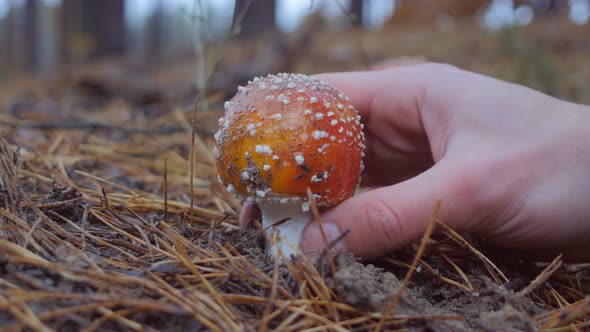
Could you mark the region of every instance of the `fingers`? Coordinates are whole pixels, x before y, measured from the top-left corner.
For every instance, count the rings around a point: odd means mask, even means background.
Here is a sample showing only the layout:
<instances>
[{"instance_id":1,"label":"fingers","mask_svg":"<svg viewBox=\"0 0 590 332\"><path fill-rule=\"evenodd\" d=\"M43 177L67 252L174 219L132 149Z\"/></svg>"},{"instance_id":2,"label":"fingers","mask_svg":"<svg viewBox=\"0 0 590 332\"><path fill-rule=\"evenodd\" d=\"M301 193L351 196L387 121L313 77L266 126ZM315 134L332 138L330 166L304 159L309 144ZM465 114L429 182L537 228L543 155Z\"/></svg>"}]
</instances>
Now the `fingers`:
<instances>
[{"instance_id":1,"label":"fingers","mask_svg":"<svg viewBox=\"0 0 590 332\"><path fill-rule=\"evenodd\" d=\"M398 57L390 58L376 63L369 67L372 70L381 70L399 67L409 66L413 65L424 64L428 62L426 58L422 56L400 56Z\"/></svg>"},{"instance_id":2,"label":"fingers","mask_svg":"<svg viewBox=\"0 0 590 332\"><path fill-rule=\"evenodd\" d=\"M334 86L350 98L351 103L356 107L366 123L375 112L381 113L385 107L391 116L397 113L406 114L418 112L417 105L417 100L421 95L428 80L424 80L423 75L417 75L424 70L419 66L413 66L409 67L403 67L385 70L374 71L352 72L319 74L314 76Z\"/></svg>"},{"instance_id":3,"label":"fingers","mask_svg":"<svg viewBox=\"0 0 590 332\"><path fill-rule=\"evenodd\" d=\"M393 145L386 142L371 132L365 132L367 150L365 152L364 164L365 168L361 178L361 185L371 187L389 185L406 180L425 171L433 165L433 162L429 144L425 141L420 144L421 138L416 138L414 149L408 150L398 149Z\"/></svg>"},{"instance_id":4,"label":"fingers","mask_svg":"<svg viewBox=\"0 0 590 332\"><path fill-rule=\"evenodd\" d=\"M313 75L313 77L324 81L332 85L349 97L351 104L353 104L361 114L362 117L366 117L370 112L372 103L375 96L381 93L381 89L376 89L379 85L374 81L378 79L383 80L381 71L361 71L357 72L326 73Z\"/></svg>"},{"instance_id":5,"label":"fingers","mask_svg":"<svg viewBox=\"0 0 590 332\"><path fill-rule=\"evenodd\" d=\"M378 71L322 74L317 77L335 86L349 96L352 104L356 106L365 125L366 146L367 146L365 162L366 170L363 176L363 185L375 186L388 185L410 178L424 171L433 164L429 139L421 109L434 75L446 66L430 65L410 66ZM425 117L428 119L441 117Z\"/></svg>"},{"instance_id":6,"label":"fingers","mask_svg":"<svg viewBox=\"0 0 590 332\"><path fill-rule=\"evenodd\" d=\"M440 200L442 204L438 217L446 221L448 220L455 229L463 229L467 226L466 222L470 217L468 213L471 209L474 187L465 176L453 174L452 168L438 164L425 173L399 184L374 190L352 197L323 215L322 222L328 238L328 242L338 238L344 231L350 231L335 249L341 252L348 251L361 258L378 257L408 244L420 238L428 225L436 202ZM309 254L322 249L326 246L316 224L312 223L306 228L302 243L303 251Z\"/></svg>"}]
</instances>

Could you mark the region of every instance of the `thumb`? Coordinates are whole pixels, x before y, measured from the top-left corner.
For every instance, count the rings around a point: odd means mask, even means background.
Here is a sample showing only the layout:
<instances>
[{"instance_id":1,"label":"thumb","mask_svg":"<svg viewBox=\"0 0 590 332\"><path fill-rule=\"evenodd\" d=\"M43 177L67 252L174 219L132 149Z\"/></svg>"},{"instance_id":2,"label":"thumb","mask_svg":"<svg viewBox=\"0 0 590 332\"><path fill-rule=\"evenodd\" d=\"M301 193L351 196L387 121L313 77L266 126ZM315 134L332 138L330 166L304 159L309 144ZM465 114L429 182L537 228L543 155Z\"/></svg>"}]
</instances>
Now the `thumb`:
<instances>
[{"instance_id":1,"label":"thumb","mask_svg":"<svg viewBox=\"0 0 590 332\"><path fill-rule=\"evenodd\" d=\"M436 202L440 200L442 204L437 216L443 220L448 220L453 227L464 230L469 216L475 187L464 173L459 174L440 162L427 171L411 179L394 185L373 190L354 196L323 214L321 220L328 244L338 238L345 232L350 232L333 247L337 252L351 252L359 258L371 258L383 255L408 244L420 238L428 225ZM303 251L307 253L317 252L326 246L318 224L312 221L305 229L302 244Z\"/></svg>"}]
</instances>

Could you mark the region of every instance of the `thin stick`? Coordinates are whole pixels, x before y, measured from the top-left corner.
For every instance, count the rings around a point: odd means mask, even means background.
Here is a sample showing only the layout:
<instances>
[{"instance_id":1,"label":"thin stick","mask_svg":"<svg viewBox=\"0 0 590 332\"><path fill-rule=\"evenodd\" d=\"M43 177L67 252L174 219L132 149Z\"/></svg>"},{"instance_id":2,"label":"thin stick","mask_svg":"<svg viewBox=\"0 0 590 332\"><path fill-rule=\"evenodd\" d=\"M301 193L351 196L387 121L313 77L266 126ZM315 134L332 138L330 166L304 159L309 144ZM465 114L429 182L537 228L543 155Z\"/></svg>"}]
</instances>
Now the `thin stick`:
<instances>
[{"instance_id":1,"label":"thin stick","mask_svg":"<svg viewBox=\"0 0 590 332\"><path fill-rule=\"evenodd\" d=\"M412 263L411 267L408 271L398 291L394 297L390 302L388 306L381 317L379 323L375 329L375 331L382 331L385 321L391 312L395 307L399 301L404 290L408 284L412 276L421 257L424 252L429 239L435 227L437 218L436 217L441 205L441 201L437 201L434 209L432 215L431 219L423 236L421 240L420 245Z\"/></svg>"},{"instance_id":2,"label":"thin stick","mask_svg":"<svg viewBox=\"0 0 590 332\"><path fill-rule=\"evenodd\" d=\"M319 212L314 197L309 187L307 189L308 198L310 202L310 206L314 217L315 222L318 224L323 241L326 248L330 243L327 239L327 237L324 231L323 226ZM328 260L330 264L332 275L336 275L336 267L334 262L333 255L329 249L326 254L327 254Z\"/></svg>"},{"instance_id":3,"label":"thin stick","mask_svg":"<svg viewBox=\"0 0 590 332\"><path fill-rule=\"evenodd\" d=\"M164 222L168 224L168 186L167 175L168 171L167 166L167 154L165 154L164 157Z\"/></svg>"},{"instance_id":4,"label":"thin stick","mask_svg":"<svg viewBox=\"0 0 590 332\"><path fill-rule=\"evenodd\" d=\"M196 72L195 81L199 96L201 96L202 104L205 112L209 111L209 105L206 96L207 90L206 85L208 81L207 76L207 68L205 48L208 41L204 35L207 34L207 26L201 0L197 0L194 4L193 9L193 16L192 16L194 28L193 41L193 47L196 54ZM197 8L199 11L200 17L196 16Z\"/></svg>"},{"instance_id":5,"label":"thin stick","mask_svg":"<svg viewBox=\"0 0 590 332\"><path fill-rule=\"evenodd\" d=\"M532 281L527 287L526 287L517 293L516 295L520 297L524 297L534 290L542 284L546 282L563 263L561 253Z\"/></svg>"},{"instance_id":6,"label":"thin stick","mask_svg":"<svg viewBox=\"0 0 590 332\"><path fill-rule=\"evenodd\" d=\"M278 221L269 225L270 226L265 227L266 232L267 231L282 224L283 224L288 221L291 220L291 217L286 217L282 219L281 219Z\"/></svg>"},{"instance_id":7,"label":"thin stick","mask_svg":"<svg viewBox=\"0 0 590 332\"><path fill-rule=\"evenodd\" d=\"M343 240L350 232L351 230L349 229L347 229L335 239L328 243L325 248L321 251L320 256L320 262L326 254L339 242Z\"/></svg>"},{"instance_id":8,"label":"thin stick","mask_svg":"<svg viewBox=\"0 0 590 332\"><path fill-rule=\"evenodd\" d=\"M248 0L248 2L244 5L243 10L238 13L239 14L234 17L233 23L231 29L232 33L236 35L240 34L241 30L241 24L249 8L253 1L254 0Z\"/></svg>"},{"instance_id":9,"label":"thin stick","mask_svg":"<svg viewBox=\"0 0 590 332\"><path fill-rule=\"evenodd\" d=\"M330 243L328 242L327 237L324 231L323 226L317 205L310 188L307 188L307 192L310 203L310 207L314 217L314 220L318 223L320 231L325 247L328 247ZM336 276L336 267L333 256L331 250L327 250L326 252L330 266L331 270L332 276ZM340 322L340 318L336 309L333 305L330 305L335 322Z\"/></svg>"},{"instance_id":10,"label":"thin stick","mask_svg":"<svg viewBox=\"0 0 590 332\"><path fill-rule=\"evenodd\" d=\"M274 260L273 277L270 292L268 299L266 303L263 317L259 331L262 332L266 332L268 329L268 325L271 312L273 306L273 302L276 297L277 292L277 288L279 280L279 255L275 255ZM275 232L272 236L272 243L275 247L277 240L277 233Z\"/></svg>"},{"instance_id":11,"label":"thin stick","mask_svg":"<svg viewBox=\"0 0 590 332\"><path fill-rule=\"evenodd\" d=\"M509 282L509 280L499 268L495 264L472 245L462 237L455 231L450 227L441 221L437 219L436 221L438 225L443 227L446 234L454 241L464 246L470 250L479 258L483 261L486 266L495 271L500 275L505 282Z\"/></svg>"},{"instance_id":12,"label":"thin stick","mask_svg":"<svg viewBox=\"0 0 590 332\"><path fill-rule=\"evenodd\" d=\"M189 181L190 185L190 201L189 216L189 220L192 220L193 215L194 197L194 174L195 152L195 147L196 125L196 119L198 108L198 95L195 99L194 104L192 126L191 141L189 161L189 167L190 177Z\"/></svg>"},{"instance_id":13,"label":"thin stick","mask_svg":"<svg viewBox=\"0 0 590 332\"><path fill-rule=\"evenodd\" d=\"M109 202L108 197L104 188L102 187L101 186L101 190L104 200L104 207L107 211L108 210L110 209L110 205Z\"/></svg>"},{"instance_id":14,"label":"thin stick","mask_svg":"<svg viewBox=\"0 0 590 332\"><path fill-rule=\"evenodd\" d=\"M61 122L57 123L51 122L27 122L21 121L9 122L4 120L0 120L0 125L16 128L22 128L44 130L51 130L55 129L60 130L104 130L117 131L130 134L149 135L153 135L155 134L159 135L179 133L188 131L182 127L170 127L162 126L153 129L133 128L127 128L119 126L90 121L84 121L72 123L65 123ZM214 134L211 132L199 130L204 134Z\"/></svg>"},{"instance_id":15,"label":"thin stick","mask_svg":"<svg viewBox=\"0 0 590 332\"><path fill-rule=\"evenodd\" d=\"M448 257L448 256L441 252L442 257L450 264L451 264L456 271L466 283L466 285L462 285L460 286L464 286L467 291L473 291L473 286L468 277L461 268Z\"/></svg>"}]
</instances>

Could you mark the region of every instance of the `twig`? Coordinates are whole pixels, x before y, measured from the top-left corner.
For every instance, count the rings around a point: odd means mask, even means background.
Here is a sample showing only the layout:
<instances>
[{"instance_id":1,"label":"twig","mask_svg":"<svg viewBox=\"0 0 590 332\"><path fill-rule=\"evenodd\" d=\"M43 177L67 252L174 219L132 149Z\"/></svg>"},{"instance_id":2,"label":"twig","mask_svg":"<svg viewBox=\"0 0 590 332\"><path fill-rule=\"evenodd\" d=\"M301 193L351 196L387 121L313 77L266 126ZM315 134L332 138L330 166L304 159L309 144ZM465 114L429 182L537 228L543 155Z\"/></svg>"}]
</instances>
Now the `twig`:
<instances>
[{"instance_id":1,"label":"twig","mask_svg":"<svg viewBox=\"0 0 590 332\"><path fill-rule=\"evenodd\" d=\"M264 228L266 232L267 231L271 229L285 223L286 222L292 219L290 218L292 217L286 217L284 218L279 220Z\"/></svg>"},{"instance_id":2,"label":"twig","mask_svg":"<svg viewBox=\"0 0 590 332\"><path fill-rule=\"evenodd\" d=\"M67 205L83 200L83 197L79 197L71 199L55 202L38 204L36 208L43 209L53 209L62 206ZM23 204L23 208L27 206L27 204Z\"/></svg>"},{"instance_id":3,"label":"twig","mask_svg":"<svg viewBox=\"0 0 590 332\"><path fill-rule=\"evenodd\" d=\"M111 209L110 208L109 200L106 192L104 188L102 187L101 186L101 190L103 197L104 208L107 210Z\"/></svg>"},{"instance_id":4,"label":"twig","mask_svg":"<svg viewBox=\"0 0 590 332\"><path fill-rule=\"evenodd\" d=\"M356 23L358 21L363 19L355 14L353 14L348 10L345 7L341 2L340 0L337 0L335 1L340 10L345 16L348 22L352 25Z\"/></svg>"},{"instance_id":5,"label":"twig","mask_svg":"<svg viewBox=\"0 0 590 332\"><path fill-rule=\"evenodd\" d=\"M318 226L325 246L329 245L323 226L317 205L314 198L310 188L307 188L307 193L310 204L310 206L314 219ZM327 255L331 270L333 276L336 274L336 268L333 257L332 253L328 249Z\"/></svg>"},{"instance_id":6,"label":"twig","mask_svg":"<svg viewBox=\"0 0 590 332\"><path fill-rule=\"evenodd\" d=\"M500 276L504 282L509 282L509 280L501 270L489 259L462 237L455 231L450 227L441 221L442 220L437 219L436 222L438 225L444 228L444 232L455 242L464 246L474 253L475 255L483 261L485 266L490 270L496 271Z\"/></svg>"},{"instance_id":7,"label":"twig","mask_svg":"<svg viewBox=\"0 0 590 332\"><path fill-rule=\"evenodd\" d=\"M532 281L527 287L526 287L517 293L516 292L516 296L523 297L527 295L549 279L553 274L563 263L561 253Z\"/></svg>"},{"instance_id":8,"label":"twig","mask_svg":"<svg viewBox=\"0 0 590 332\"><path fill-rule=\"evenodd\" d=\"M190 177L189 181L190 189L190 203L189 216L189 220L192 220L193 215L194 197L194 174L195 152L195 148L196 126L196 119L198 108L198 95L195 99L194 104L192 126L191 139L189 161L189 169Z\"/></svg>"},{"instance_id":9,"label":"twig","mask_svg":"<svg viewBox=\"0 0 590 332\"><path fill-rule=\"evenodd\" d=\"M350 232L352 230L348 229L347 229L335 239L333 240L329 243L326 246L320 253L319 258L320 256L319 261L322 261L324 257L327 253L329 251L339 242L343 240Z\"/></svg>"},{"instance_id":10,"label":"twig","mask_svg":"<svg viewBox=\"0 0 590 332\"><path fill-rule=\"evenodd\" d=\"M442 257L452 266L465 282L466 284L464 285L457 282L456 283L460 285L461 288L467 291L473 291L473 286L471 282L468 277L461 268L446 255L445 254L441 252ZM448 278L447 278L445 279L452 280ZM440 277L443 278L445 277Z\"/></svg>"},{"instance_id":11,"label":"twig","mask_svg":"<svg viewBox=\"0 0 590 332\"><path fill-rule=\"evenodd\" d=\"M384 312L375 330L377 332L382 330L386 320L393 309L396 306L400 299L404 290L407 286L413 274L420 259L426 248L429 239L434 230L436 223L437 218L436 217L438 212L440 208L441 202L437 201L434 209L432 215L431 219L423 236L416 254L412 263L411 267L408 271L398 291L394 297L390 302Z\"/></svg>"},{"instance_id":12,"label":"twig","mask_svg":"<svg viewBox=\"0 0 590 332\"><path fill-rule=\"evenodd\" d=\"M565 326L577 320L581 319L586 315L590 314L590 297L586 297L585 299L576 302L561 308L556 309L550 312L534 318L538 320L547 319L546 323L541 327L541 331L547 331L559 327Z\"/></svg>"},{"instance_id":13,"label":"twig","mask_svg":"<svg viewBox=\"0 0 590 332\"><path fill-rule=\"evenodd\" d=\"M200 235L200 237L202 237L209 234L210 233L216 228L229 218L229 216L227 213L224 217L217 221L215 221L213 220L211 227Z\"/></svg>"},{"instance_id":14,"label":"twig","mask_svg":"<svg viewBox=\"0 0 590 332\"><path fill-rule=\"evenodd\" d=\"M106 130L119 131L127 133L145 135L161 135L178 133L189 131L185 128L181 127L172 127L162 126L152 129L134 128L130 128L91 121L82 121L74 123L65 123L61 122L57 123L51 122L26 122L16 123L0 120L0 125L16 128L20 128L44 130L51 130L55 129L60 130ZM195 130L200 133L208 135L214 134L214 132L208 130L196 128Z\"/></svg>"},{"instance_id":15,"label":"twig","mask_svg":"<svg viewBox=\"0 0 590 332\"><path fill-rule=\"evenodd\" d=\"M274 261L273 272L273 276L270 293L268 297L268 301L266 302L263 317L259 331L262 332L266 332L268 328L269 319L271 318L271 312L273 304L277 294L277 288L279 280L279 270L280 256L275 254ZM277 239L278 233L274 232L272 236L272 242L273 246L277 246Z\"/></svg>"},{"instance_id":16,"label":"twig","mask_svg":"<svg viewBox=\"0 0 590 332\"><path fill-rule=\"evenodd\" d=\"M194 4L193 11L197 11L197 5L201 16L200 23L195 13L193 13L193 22L194 27L193 44L196 57L196 75L195 80L200 100L201 100L204 111L209 111L209 107L206 95L208 89L207 86L208 81L207 74L207 67L205 49L207 42L206 38L203 35L208 33L207 25L201 0L196 0Z\"/></svg>"},{"instance_id":17,"label":"twig","mask_svg":"<svg viewBox=\"0 0 590 332\"><path fill-rule=\"evenodd\" d=\"M164 222L168 224L168 176L167 178L168 170L168 161L167 154L165 154L164 157Z\"/></svg>"},{"instance_id":18,"label":"twig","mask_svg":"<svg viewBox=\"0 0 590 332\"><path fill-rule=\"evenodd\" d=\"M248 0L241 11L239 12L237 16L234 17L233 22L231 29L232 33L235 35L237 35L241 33L241 25L244 18L249 8L253 1L254 0Z\"/></svg>"}]
</instances>

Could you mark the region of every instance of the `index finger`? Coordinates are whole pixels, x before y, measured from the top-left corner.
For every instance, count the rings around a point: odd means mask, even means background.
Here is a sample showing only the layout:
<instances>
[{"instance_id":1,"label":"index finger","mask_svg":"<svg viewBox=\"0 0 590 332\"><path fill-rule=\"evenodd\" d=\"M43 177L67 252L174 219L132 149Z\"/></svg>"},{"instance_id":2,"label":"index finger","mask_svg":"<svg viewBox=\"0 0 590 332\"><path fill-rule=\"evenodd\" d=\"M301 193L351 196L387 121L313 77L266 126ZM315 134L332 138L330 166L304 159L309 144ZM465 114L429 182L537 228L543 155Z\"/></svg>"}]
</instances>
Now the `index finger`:
<instances>
[{"instance_id":1,"label":"index finger","mask_svg":"<svg viewBox=\"0 0 590 332\"><path fill-rule=\"evenodd\" d=\"M440 122L444 117L437 116L436 109L448 109L447 103L454 98L454 93L435 102L435 107L425 111L424 106L430 104L426 100L436 87L449 86L454 77L447 69L453 67L437 64L422 64L418 65L398 67L376 71L321 74L314 77L332 85L350 97L350 101L358 110L365 125L365 134L367 141L365 164L366 170L363 185L386 185L398 182L419 174L432 165L431 140L440 140L434 144L444 146L441 135L436 135Z\"/></svg>"},{"instance_id":2,"label":"index finger","mask_svg":"<svg viewBox=\"0 0 590 332\"><path fill-rule=\"evenodd\" d=\"M415 132L423 133L422 122L420 118L420 111L421 101L429 81L429 65L416 65L373 71L365 71L317 74L313 76L332 85L349 97L351 102L358 110L365 123L369 126L377 125L378 127L393 125L401 130L409 129Z\"/></svg>"}]
</instances>

